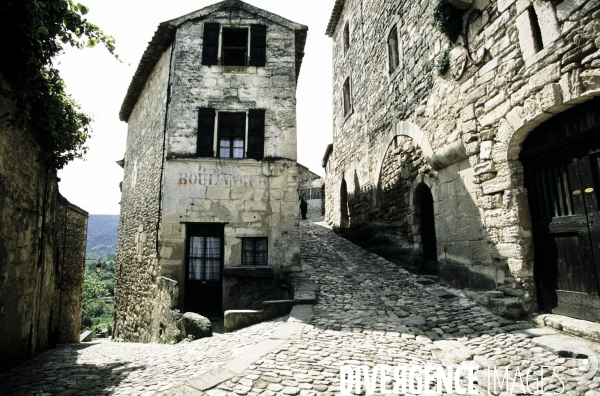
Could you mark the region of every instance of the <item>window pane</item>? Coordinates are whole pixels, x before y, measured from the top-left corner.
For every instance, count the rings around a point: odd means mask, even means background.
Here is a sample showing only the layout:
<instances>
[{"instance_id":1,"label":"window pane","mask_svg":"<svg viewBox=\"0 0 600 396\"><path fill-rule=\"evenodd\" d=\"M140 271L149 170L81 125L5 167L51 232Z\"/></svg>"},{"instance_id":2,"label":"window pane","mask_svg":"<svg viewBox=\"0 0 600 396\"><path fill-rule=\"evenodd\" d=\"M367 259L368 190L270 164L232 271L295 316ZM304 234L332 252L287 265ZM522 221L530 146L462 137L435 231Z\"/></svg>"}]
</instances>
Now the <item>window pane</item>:
<instances>
[{"instance_id":1,"label":"window pane","mask_svg":"<svg viewBox=\"0 0 600 396\"><path fill-rule=\"evenodd\" d=\"M203 260L201 259L190 259L189 262L188 279L193 280L203 280L203 275L204 271Z\"/></svg>"},{"instance_id":2,"label":"window pane","mask_svg":"<svg viewBox=\"0 0 600 396\"><path fill-rule=\"evenodd\" d=\"M203 257L204 255L204 238L202 237L191 237L190 240L190 247L189 256L194 258Z\"/></svg>"},{"instance_id":3,"label":"window pane","mask_svg":"<svg viewBox=\"0 0 600 396\"><path fill-rule=\"evenodd\" d=\"M234 146L233 153L233 158L243 158L244 154L244 141L245 140L236 138L233 143L233 148Z\"/></svg>"},{"instance_id":4,"label":"window pane","mask_svg":"<svg viewBox=\"0 0 600 396\"><path fill-rule=\"evenodd\" d=\"M206 275L205 279L208 280L218 281L220 278L220 260L218 259L207 259L206 262Z\"/></svg>"},{"instance_id":5,"label":"window pane","mask_svg":"<svg viewBox=\"0 0 600 396\"><path fill-rule=\"evenodd\" d=\"M208 258L219 259L220 257L220 239L222 238L216 237L207 237L206 240L206 256L204 257Z\"/></svg>"},{"instance_id":6,"label":"window pane","mask_svg":"<svg viewBox=\"0 0 600 396\"><path fill-rule=\"evenodd\" d=\"M230 140L228 139L222 139L221 138L220 143L219 157L224 158L229 158L230 156Z\"/></svg>"}]
</instances>

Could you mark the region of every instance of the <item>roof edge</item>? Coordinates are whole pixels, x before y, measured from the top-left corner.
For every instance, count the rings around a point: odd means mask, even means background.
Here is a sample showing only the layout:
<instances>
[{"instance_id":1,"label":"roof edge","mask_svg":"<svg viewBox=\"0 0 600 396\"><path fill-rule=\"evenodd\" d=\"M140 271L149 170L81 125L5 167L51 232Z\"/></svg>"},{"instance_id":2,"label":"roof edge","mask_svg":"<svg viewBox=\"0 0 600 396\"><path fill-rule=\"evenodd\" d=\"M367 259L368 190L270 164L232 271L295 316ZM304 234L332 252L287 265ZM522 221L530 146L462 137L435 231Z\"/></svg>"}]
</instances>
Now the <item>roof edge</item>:
<instances>
[{"instance_id":1,"label":"roof edge","mask_svg":"<svg viewBox=\"0 0 600 396\"><path fill-rule=\"evenodd\" d=\"M142 57L130 84L119 113L120 121L128 122L132 112L150 75L163 53L173 41L176 29L182 24L188 21L205 17L220 9L236 7L288 28L296 32L295 48L296 52L296 82L298 79L304 55L308 26L294 22L270 12L246 3L240 0L226 0L174 19L160 23L154 35Z\"/></svg>"},{"instance_id":2,"label":"roof edge","mask_svg":"<svg viewBox=\"0 0 600 396\"><path fill-rule=\"evenodd\" d=\"M340 17L345 4L345 0L336 0L332 12L326 31L326 35L332 38L339 22Z\"/></svg>"}]
</instances>

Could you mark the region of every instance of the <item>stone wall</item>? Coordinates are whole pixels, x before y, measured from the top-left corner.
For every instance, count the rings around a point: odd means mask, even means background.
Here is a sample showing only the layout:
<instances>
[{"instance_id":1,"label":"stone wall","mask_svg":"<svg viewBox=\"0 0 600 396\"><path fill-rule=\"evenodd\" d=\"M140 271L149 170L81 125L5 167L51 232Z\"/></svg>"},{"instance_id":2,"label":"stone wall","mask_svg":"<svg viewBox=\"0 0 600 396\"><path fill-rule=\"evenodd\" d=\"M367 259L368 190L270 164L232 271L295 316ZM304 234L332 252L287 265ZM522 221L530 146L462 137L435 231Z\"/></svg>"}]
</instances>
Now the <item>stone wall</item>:
<instances>
[{"instance_id":1,"label":"stone wall","mask_svg":"<svg viewBox=\"0 0 600 396\"><path fill-rule=\"evenodd\" d=\"M59 342L64 343L78 343L81 330L83 281L85 271L86 241L88 221L88 213L67 201L64 197L59 196L60 208L58 215L57 239L58 249L58 264L56 268L55 282L57 286L55 293L54 304L59 310L53 323L52 329L58 327L60 335Z\"/></svg>"},{"instance_id":2,"label":"stone wall","mask_svg":"<svg viewBox=\"0 0 600 396\"><path fill-rule=\"evenodd\" d=\"M171 54L170 46L162 55L157 65L147 81L138 101L129 119L121 202L121 213L118 234L115 282L115 335L131 341L146 342L154 341L164 317L152 315L157 300L161 293L159 285L160 271L158 263L157 242L159 223L160 199L165 117Z\"/></svg>"},{"instance_id":3,"label":"stone wall","mask_svg":"<svg viewBox=\"0 0 600 396\"><path fill-rule=\"evenodd\" d=\"M334 151L327 164L327 221L334 225L342 225L340 201L342 179L346 181L351 225L375 221L398 222L397 213L403 213L413 234L414 252L421 252L415 192L420 184L431 187L434 202L440 282L456 286L484 290L499 288L518 298L529 311L537 309L533 275L533 254L529 208L518 156L522 142L537 125L557 114L600 93L600 40L600 1L567 0L560 2L520 0L476 0L463 16L467 32L453 44L430 24L435 1L399 2L346 0L333 34L334 98ZM410 137L436 175L426 171L425 164L413 162L408 179L388 169L394 165L384 156L397 137ZM398 28L400 62L397 69L390 73L388 54L388 37L393 28ZM450 70L442 77L431 66L446 48L450 55ZM342 87L347 78L351 81L352 113L343 115ZM539 23L541 44L534 38L530 16L534 10ZM347 22L350 29L349 51L344 51L342 32ZM409 158L398 158L398 170L411 168ZM465 55L461 43L466 43L472 62ZM385 189L398 184L397 191Z\"/></svg>"},{"instance_id":4,"label":"stone wall","mask_svg":"<svg viewBox=\"0 0 600 396\"><path fill-rule=\"evenodd\" d=\"M50 333L57 324L60 330L58 341L71 342L74 329L79 330L81 318L81 291L83 278L75 276L84 263L78 260L77 254L85 249L87 213L81 211L76 225L63 229L61 213L66 211L59 199L56 172L46 169L38 159L39 148L35 145L33 136L28 130L8 126L3 119L0 128L0 373L37 355L50 347ZM14 103L0 95L0 114L15 112ZM62 294L58 270L61 266L72 275ZM73 252L63 256L64 240L68 240ZM0 87L8 90L8 85L0 77ZM61 294L64 298L64 304L59 304Z\"/></svg>"}]
</instances>

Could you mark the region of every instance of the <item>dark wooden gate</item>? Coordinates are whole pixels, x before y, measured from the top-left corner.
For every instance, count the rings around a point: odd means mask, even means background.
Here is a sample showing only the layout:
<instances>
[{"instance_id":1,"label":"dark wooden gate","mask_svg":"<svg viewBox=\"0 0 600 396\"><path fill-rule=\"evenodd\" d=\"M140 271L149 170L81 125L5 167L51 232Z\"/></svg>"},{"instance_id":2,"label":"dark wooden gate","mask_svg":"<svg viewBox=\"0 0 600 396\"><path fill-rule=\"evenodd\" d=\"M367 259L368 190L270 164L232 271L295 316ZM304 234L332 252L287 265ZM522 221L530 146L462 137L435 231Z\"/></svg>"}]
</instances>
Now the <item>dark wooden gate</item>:
<instances>
[{"instance_id":1,"label":"dark wooden gate","mask_svg":"<svg viewBox=\"0 0 600 396\"><path fill-rule=\"evenodd\" d=\"M594 100L555 117L537 128L525 142L521 156L525 169L525 183L528 191L533 227L534 255L534 269L538 295L538 302L541 310L587 320L600 320L600 218L598 196L600 184L600 102Z\"/></svg>"},{"instance_id":2,"label":"dark wooden gate","mask_svg":"<svg viewBox=\"0 0 600 396\"><path fill-rule=\"evenodd\" d=\"M222 317L223 281L224 224L187 224L186 229L187 233L186 254L186 278L184 298L184 308L186 312L194 312L211 318Z\"/></svg>"}]
</instances>

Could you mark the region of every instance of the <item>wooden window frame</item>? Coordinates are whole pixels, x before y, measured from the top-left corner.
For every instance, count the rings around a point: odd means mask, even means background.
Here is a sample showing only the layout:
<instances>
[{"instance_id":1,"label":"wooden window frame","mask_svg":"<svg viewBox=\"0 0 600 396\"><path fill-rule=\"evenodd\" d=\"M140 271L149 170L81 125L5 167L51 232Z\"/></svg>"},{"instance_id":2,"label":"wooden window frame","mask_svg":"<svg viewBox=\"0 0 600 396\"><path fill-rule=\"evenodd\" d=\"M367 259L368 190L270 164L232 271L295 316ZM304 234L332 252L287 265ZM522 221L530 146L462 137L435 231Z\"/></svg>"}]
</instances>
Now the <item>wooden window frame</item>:
<instances>
[{"instance_id":1,"label":"wooden window frame","mask_svg":"<svg viewBox=\"0 0 600 396\"><path fill-rule=\"evenodd\" d=\"M241 261L243 266L268 266L268 251L269 253L268 244L268 237L246 237L242 239L242 259ZM266 249L265 251L266 259L265 263L256 263L256 245L258 241L265 241ZM246 244L252 244L251 251L253 252L254 260L251 264L246 262L245 261Z\"/></svg>"},{"instance_id":2,"label":"wooden window frame","mask_svg":"<svg viewBox=\"0 0 600 396\"><path fill-rule=\"evenodd\" d=\"M242 159L246 158L246 144L248 132L248 117L247 112L228 112L224 111L218 113L217 128L217 150L218 158ZM227 133L223 133L222 126L227 116L232 116L235 115L244 115L244 134ZM242 157L234 157L234 140L241 138L243 143L242 148ZM228 139L230 143L229 150L229 157L221 157L221 140Z\"/></svg>"},{"instance_id":3,"label":"wooden window frame","mask_svg":"<svg viewBox=\"0 0 600 396\"><path fill-rule=\"evenodd\" d=\"M260 24L242 25L222 25L218 23L207 23L204 24L204 33L202 57L202 64L209 66L215 65L229 67L246 67L250 66L259 67L265 67L267 56L267 25ZM224 34L229 30L247 30L247 36L246 45L243 47L224 47ZM224 64L224 52L229 49L245 50L245 60L244 65L228 65Z\"/></svg>"}]
</instances>

